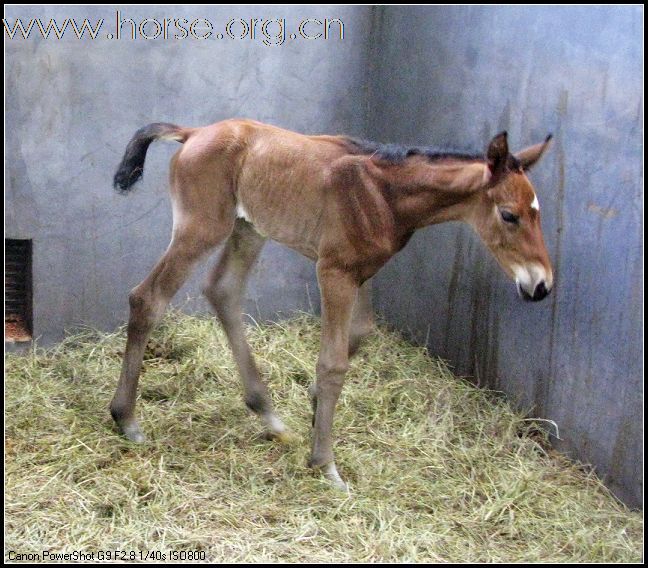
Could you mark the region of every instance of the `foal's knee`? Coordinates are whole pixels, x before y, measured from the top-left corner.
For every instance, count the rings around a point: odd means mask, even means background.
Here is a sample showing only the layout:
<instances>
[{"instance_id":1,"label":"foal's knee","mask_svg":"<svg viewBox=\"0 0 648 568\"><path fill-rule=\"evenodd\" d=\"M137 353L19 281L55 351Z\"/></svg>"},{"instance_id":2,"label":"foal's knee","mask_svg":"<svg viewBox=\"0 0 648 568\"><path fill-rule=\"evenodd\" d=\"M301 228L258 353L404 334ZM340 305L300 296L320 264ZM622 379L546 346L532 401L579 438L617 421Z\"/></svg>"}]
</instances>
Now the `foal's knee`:
<instances>
[{"instance_id":1,"label":"foal's knee","mask_svg":"<svg viewBox=\"0 0 648 568\"><path fill-rule=\"evenodd\" d=\"M339 357L321 358L318 360L316 369L318 376L332 376L343 375L349 370L349 364L348 357L344 356L337 356Z\"/></svg>"},{"instance_id":2,"label":"foal's knee","mask_svg":"<svg viewBox=\"0 0 648 568\"><path fill-rule=\"evenodd\" d=\"M345 375L349 367L348 357L339 356L341 357L322 358L318 361L316 369L317 375L317 379L314 396L319 397L322 393L323 388L327 392L333 391L339 393L343 385Z\"/></svg>"}]
</instances>

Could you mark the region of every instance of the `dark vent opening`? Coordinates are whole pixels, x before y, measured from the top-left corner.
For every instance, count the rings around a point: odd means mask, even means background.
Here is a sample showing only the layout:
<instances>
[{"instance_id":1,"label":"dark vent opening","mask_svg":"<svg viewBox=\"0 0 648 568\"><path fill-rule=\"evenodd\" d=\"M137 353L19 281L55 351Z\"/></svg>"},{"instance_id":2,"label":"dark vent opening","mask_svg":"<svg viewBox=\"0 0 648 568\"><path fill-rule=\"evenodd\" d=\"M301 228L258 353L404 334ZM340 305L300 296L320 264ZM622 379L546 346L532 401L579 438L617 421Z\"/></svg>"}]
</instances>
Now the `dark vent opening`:
<instances>
[{"instance_id":1,"label":"dark vent opening","mask_svg":"<svg viewBox=\"0 0 648 568\"><path fill-rule=\"evenodd\" d=\"M22 341L30 341L32 337L32 281L31 277L32 241L20 239L5 239L5 341L17 342Z\"/></svg>"}]
</instances>

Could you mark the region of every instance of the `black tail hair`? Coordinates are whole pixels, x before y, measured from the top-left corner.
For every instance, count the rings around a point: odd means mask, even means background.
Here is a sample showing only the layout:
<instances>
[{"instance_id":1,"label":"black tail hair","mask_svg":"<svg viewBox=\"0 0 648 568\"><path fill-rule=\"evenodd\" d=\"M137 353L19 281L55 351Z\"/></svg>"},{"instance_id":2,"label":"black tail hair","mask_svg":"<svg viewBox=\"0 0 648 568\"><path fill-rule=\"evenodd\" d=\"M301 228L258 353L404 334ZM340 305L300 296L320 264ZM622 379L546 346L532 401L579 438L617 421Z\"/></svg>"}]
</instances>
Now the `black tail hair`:
<instances>
[{"instance_id":1,"label":"black tail hair","mask_svg":"<svg viewBox=\"0 0 648 568\"><path fill-rule=\"evenodd\" d=\"M139 129L127 145L124 155L114 177L113 184L115 189L119 192L124 194L128 192L135 183L142 177L144 164L147 151L150 144L156 139L166 135L172 135L177 134L176 141L185 142L181 132L181 127L167 123L153 123Z\"/></svg>"}]
</instances>

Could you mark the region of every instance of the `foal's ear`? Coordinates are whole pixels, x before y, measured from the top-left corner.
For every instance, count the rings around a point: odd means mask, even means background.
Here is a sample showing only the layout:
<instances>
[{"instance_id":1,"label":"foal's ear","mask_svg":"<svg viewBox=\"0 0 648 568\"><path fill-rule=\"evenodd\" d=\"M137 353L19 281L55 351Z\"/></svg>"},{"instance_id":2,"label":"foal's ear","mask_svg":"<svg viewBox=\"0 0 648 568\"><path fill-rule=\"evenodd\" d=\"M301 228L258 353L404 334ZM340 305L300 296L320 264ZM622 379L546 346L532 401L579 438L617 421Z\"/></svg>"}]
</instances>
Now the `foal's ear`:
<instances>
[{"instance_id":1,"label":"foal's ear","mask_svg":"<svg viewBox=\"0 0 648 568\"><path fill-rule=\"evenodd\" d=\"M515 156L520 163L521 167L525 170L529 169L532 166L539 160L550 145L552 137L551 133L547 137L544 142L531 146L515 154Z\"/></svg>"},{"instance_id":2,"label":"foal's ear","mask_svg":"<svg viewBox=\"0 0 648 568\"><path fill-rule=\"evenodd\" d=\"M489 144L486 154L487 163L491 174L495 174L503 172L507 164L509 153L507 138L507 132L503 131L494 137Z\"/></svg>"}]
</instances>

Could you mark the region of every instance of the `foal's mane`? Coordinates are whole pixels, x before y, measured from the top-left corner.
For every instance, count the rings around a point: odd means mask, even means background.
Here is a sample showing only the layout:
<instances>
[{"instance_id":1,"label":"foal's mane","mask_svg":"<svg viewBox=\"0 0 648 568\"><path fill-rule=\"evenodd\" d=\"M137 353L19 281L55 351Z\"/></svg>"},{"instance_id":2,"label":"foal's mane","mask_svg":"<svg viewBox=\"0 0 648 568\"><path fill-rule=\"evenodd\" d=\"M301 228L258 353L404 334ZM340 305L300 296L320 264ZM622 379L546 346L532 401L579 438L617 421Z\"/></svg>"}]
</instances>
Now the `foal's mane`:
<instances>
[{"instance_id":1,"label":"foal's mane","mask_svg":"<svg viewBox=\"0 0 648 568\"><path fill-rule=\"evenodd\" d=\"M412 146L390 143L386 144L352 137L345 137L343 138L349 145L352 153L364 155L374 155L383 160L394 163L400 163L412 156L421 156L432 162L450 159L462 161L480 161L484 159L483 152L469 152L452 149L429 146Z\"/></svg>"}]
</instances>

